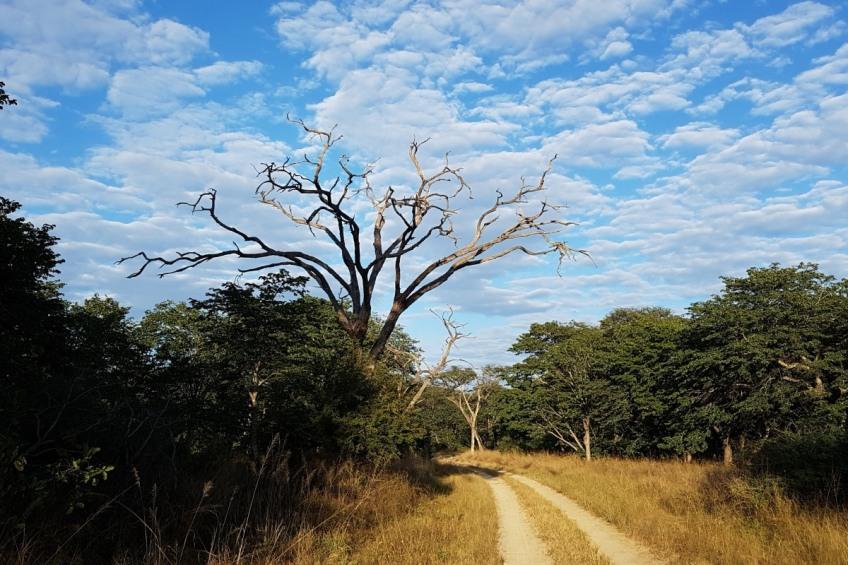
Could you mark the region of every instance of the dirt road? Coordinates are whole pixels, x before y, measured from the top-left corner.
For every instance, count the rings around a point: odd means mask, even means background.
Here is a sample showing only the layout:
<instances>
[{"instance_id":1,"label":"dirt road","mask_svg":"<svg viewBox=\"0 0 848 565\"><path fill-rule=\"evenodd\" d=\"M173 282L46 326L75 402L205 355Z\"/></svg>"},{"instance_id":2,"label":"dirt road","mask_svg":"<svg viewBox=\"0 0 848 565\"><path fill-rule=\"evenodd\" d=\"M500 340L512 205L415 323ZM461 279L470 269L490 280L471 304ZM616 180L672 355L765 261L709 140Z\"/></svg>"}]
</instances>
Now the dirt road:
<instances>
[{"instance_id":1,"label":"dirt road","mask_svg":"<svg viewBox=\"0 0 848 565\"><path fill-rule=\"evenodd\" d=\"M499 546L505 565L553 565L542 542L534 532L523 510L513 489L504 481L495 475L480 471L479 474L485 478L491 488L497 508L499 525Z\"/></svg>"},{"instance_id":2,"label":"dirt road","mask_svg":"<svg viewBox=\"0 0 848 565\"><path fill-rule=\"evenodd\" d=\"M531 488L558 509L565 519L571 520L586 536L597 551L615 565L656 565L666 563L654 555L649 548L629 538L608 522L592 514L571 499L553 489L526 476L508 473L509 477ZM552 565L552 561L544 544L535 533L512 487L499 477L500 473L491 470L475 468L476 472L485 478L490 485L497 507L499 522L499 542L502 556L506 565Z\"/></svg>"}]
</instances>

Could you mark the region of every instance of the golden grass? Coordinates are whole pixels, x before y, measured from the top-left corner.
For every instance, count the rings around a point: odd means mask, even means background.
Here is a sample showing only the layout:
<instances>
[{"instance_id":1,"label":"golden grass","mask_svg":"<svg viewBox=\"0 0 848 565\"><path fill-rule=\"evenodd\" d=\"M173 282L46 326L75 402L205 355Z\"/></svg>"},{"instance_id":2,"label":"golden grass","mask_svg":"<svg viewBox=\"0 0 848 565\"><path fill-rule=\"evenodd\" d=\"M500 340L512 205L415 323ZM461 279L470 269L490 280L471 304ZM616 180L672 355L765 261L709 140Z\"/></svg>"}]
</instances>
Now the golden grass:
<instances>
[{"instance_id":1,"label":"golden grass","mask_svg":"<svg viewBox=\"0 0 848 565\"><path fill-rule=\"evenodd\" d=\"M352 501L322 500L321 505L335 504L340 512L323 528L303 528L287 551L266 551L250 560L251 564L292 563L299 565L328 564L348 565L383 564L411 565L475 563L496 565L500 563L497 542L497 518L493 500L484 481L476 476L445 465L432 465L419 462L419 478L429 481L429 485L416 484L398 475L385 476L367 487L350 489L350 494L360 497L353 506L343 504ZM234 555L227 555L218 563L232 563Z\"/></svg>"},{"instance_id":2,"label":"golden grass","mask_svg":"<svg viewBox=\"0 0 848 565\"><path fill-rule=\"evenodd\" d=\"M238 475L225 470L216 474L214 491L210 480L191 509L167 500L150 503L142 512L132 514L148 535L136 545L119 547L107 560L118 565L173 565L177 563L205 563L209 565L336 564L355 565L376 564L499 564L497 514L488 486L480 477L461 468L415 459L404 460L384 469L348 461L334 462L312 461L293 471L286 458L262 466L262 471L250 481L237 482ZM77 564L106 561L77 551L59 551L38 540L28 540L0 555L0 562L22 565ZM162 516L179 516L182 522L163 527ZM160 511L168 503L169 513Z\"/></svg>"},{"instance_id":3,"label":"golden grass","mask_svg":"<svg viewBox=\"0 0 848 565\"><path fill-rule=\"evenodd\" d=\"M421 505L412 512L369 532L368 539L353 552L352 563L373 564L420 565L429 564L470 564L493 565L500 564L497 540L497 517L493 499L483 479L472 474L454 474L445 479L451 491Z\"/></svg>"},{"instance_id":4,"label":"golden grass","mask_svg":"<svg viewBox=\"0 0 848 565\"><path fill-rule=\"evenodd\" d=\"M789 564L808 563L825 564L848 563L848 515L831 510L803 508L781 494L774 484L751 485L738 471L713 464L691 464L669 461L600 459L588 463L576 457L542 454L531 455L493 452L484 452L473 457L463 456L464 462L506 469L532 477L571 497L589 510L613 523L630 536L645 543L669 560L686 563L758 563Z\"/></svg>"},{"instance_id":5,"label":"golden grass","mask_svg":"<svg viewBox=\"0 0 848 565\"><path fill-rule=\"evenodd\" d=\"M554 563L570 563L592 565L609 565L609 560L600 555L581 530L570 520L565 517L559 510L530 488L504 475L504 480L514 489L522 506L526 512L537 535L544 543Z\"/></svg>"}]
</instances>

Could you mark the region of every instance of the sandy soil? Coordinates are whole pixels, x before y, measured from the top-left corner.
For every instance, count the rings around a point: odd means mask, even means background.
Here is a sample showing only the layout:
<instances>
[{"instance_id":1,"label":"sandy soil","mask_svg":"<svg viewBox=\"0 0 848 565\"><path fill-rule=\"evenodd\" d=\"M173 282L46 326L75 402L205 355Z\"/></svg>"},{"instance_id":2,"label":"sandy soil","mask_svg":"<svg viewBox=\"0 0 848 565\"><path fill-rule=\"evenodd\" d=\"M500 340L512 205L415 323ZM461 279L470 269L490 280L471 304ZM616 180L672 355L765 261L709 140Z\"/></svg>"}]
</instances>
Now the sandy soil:
<instances>
[{"instance_id":1,"label":"sandy soil","mask_svg":"<svg viewBox=\"0 0 848 565\"><path fill-rule=\"evenodd\" d=\"M494 475L481 472L479 474L485 478L491 488L496 504L499 521L499 543L502 557L505 565L554 565L547 553L544 543L536 536L514 491L506 482Z\"/></svg>"},{"instance_id":2,"label":"sandy soil","mask_svg":"<svg viewBox=\"0 0 848 565\"><path fill-rule=\"evenodd\" d=\"M629 538L608 522L591 514L571 499L549 487L527 477L511 474L509 476L533 489L560 510L566 517L574 522L587 536L598 549L600 553L607 557L614 565L637 565L660 564L665 563L652 554L647 547ZM529 561L524 563L533 563Z\"/></svg>"}]
</instances>

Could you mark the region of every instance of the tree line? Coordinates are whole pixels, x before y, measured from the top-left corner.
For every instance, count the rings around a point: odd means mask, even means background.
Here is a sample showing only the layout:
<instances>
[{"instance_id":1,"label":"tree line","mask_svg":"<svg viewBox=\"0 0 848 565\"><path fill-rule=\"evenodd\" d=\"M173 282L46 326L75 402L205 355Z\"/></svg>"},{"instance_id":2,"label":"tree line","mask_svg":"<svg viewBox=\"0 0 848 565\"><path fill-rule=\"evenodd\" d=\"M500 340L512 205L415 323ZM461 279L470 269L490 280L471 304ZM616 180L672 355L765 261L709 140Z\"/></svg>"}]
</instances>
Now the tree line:
<instances>
[{"instance_id":1,"label":"tree line","mask_svg":"<svg viewBox=\"0 0 848 565\"><path fill-rule=\"evenodd\" d=\"M554 321L532 325L510 348L523 359L512 366L498 368L501 380L481 413L483 443L491 447L575 451L590 460L593 454L648 457L719 458L729 465L740 452L744 463L787 476L799 490L812 493L830 489L844 497L844 478L848 477L848 444L845 425L848 414L848 279L839 280L822 272L814 263L785 267L777 264L749 269L743 277L722 277L723 287L717 295L689 306L685 315L676 315L664 307L616 308L596 324Z\"/></svg>"}]
</instances>

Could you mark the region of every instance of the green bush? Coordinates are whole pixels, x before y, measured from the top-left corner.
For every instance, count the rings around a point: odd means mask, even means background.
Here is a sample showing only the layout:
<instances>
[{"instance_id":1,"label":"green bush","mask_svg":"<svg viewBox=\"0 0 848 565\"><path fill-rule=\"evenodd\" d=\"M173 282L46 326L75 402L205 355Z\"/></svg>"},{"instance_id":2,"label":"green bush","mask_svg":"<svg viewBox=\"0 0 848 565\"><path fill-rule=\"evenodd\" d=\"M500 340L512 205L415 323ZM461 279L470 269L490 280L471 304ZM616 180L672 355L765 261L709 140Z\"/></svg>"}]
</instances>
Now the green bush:
<instances>
[{"instance_id":1,"label":"green bush","mask_svg":"<svg viewBox=\"0 0 848 565\"><path fill-rule=\"evenodd\" d=\"M801 434L786 434L763 443L760 449L753 454L749 463L750 470L756 475L770 475L778 478L786 492L800 500L843 506L848 502L848 433L823 433L819 435Z\"/></svg>"}]
</instances>

